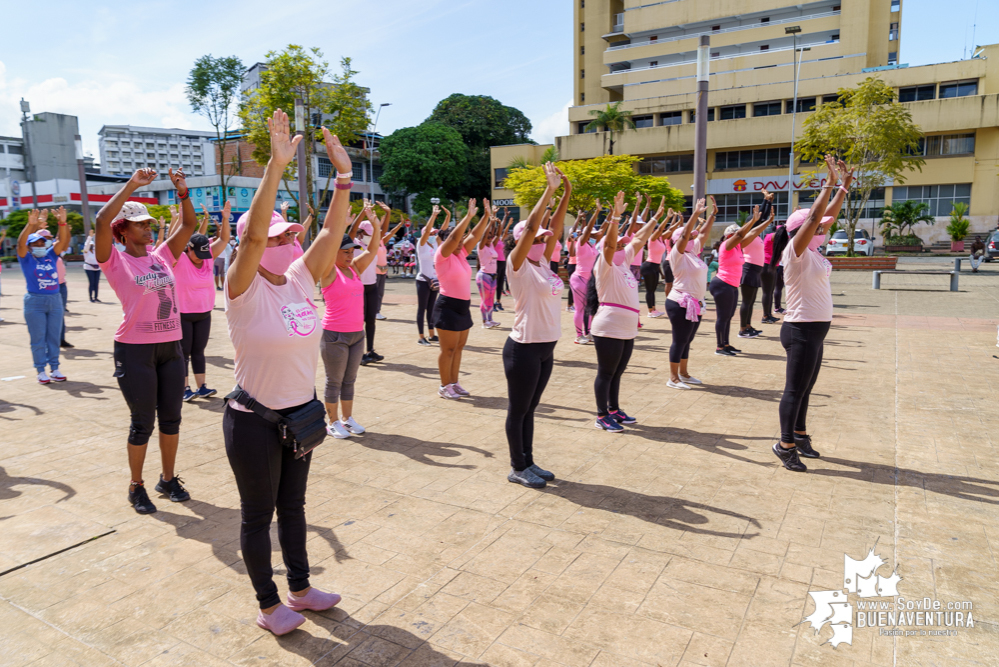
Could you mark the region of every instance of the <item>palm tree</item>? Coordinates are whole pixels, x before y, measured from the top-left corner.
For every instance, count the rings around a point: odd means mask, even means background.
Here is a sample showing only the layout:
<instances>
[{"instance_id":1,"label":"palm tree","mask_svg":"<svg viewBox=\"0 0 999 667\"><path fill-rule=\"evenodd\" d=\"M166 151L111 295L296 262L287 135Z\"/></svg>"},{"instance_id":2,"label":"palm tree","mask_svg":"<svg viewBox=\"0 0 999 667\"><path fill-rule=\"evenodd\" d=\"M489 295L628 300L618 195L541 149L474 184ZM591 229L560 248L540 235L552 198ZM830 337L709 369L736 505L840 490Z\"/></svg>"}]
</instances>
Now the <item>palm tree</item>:
<instances>
[{"instance_id":1,"label":"palm tree","mask_svg":"<svg viewBox=\"0 0 999 667\"><path fill-rule=\"evenodd\" d=\"M897 230L897 236L905 236L907 228L910 234L914 226L922 221L932 225L935 221L934 217L928 215L930 208L927 203L908 200L899 202L895 202L890 206L884 209L881 225L884 234L888 236L892 230Z\"/></svg>"},{"instance_id":2,"label":"palm tree","mask_svg":"<svg viewBox=\"0 0 999 667\"><path fill-rule=\"evenodd\" d=\"M621 132L628 128L635 129L635 124L631 117L633 112L619 109L622 102L607 105L605 110L592 110L588 113L595 118L584 128L587 132L601 128L609 132L610 144L609 154L613 156L613 148L614 144L613 135L615 131Z\"/></svg>"}]
</instances>

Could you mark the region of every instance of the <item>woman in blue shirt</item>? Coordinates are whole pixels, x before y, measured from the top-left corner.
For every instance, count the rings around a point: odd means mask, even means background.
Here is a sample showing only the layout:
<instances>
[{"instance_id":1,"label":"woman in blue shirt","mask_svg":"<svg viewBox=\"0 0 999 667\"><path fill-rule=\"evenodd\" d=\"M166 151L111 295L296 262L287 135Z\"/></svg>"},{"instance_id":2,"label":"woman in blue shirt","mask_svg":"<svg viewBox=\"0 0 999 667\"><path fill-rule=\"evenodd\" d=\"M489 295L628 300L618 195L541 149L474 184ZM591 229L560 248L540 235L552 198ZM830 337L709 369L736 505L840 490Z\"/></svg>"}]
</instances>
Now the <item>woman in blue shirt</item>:
<instances>
[{"instance_id":1,"label":"woman in blue shirt","mask_svg":"<svg viewBox=\"0 0 999 667\"><path fill-rule=\"evenodd\" d=\"M60 294L58 274L56 263L59 255L69 247L70 238L65 209L61 207L55 212L58 223L58 235L54 245L38 232L46 229L48 214L46 210L33 210L29 212L29 221L18 237L17 252L20 267L25 278L27 291L24 298L24 316L29 331L31 352L39 383L46 384L52 381L61 382L68 378L59 370L60 341L64 316L64 305ZM46 374L46 365L50 367L51 373Z\"/></svg>"}]
</instances>

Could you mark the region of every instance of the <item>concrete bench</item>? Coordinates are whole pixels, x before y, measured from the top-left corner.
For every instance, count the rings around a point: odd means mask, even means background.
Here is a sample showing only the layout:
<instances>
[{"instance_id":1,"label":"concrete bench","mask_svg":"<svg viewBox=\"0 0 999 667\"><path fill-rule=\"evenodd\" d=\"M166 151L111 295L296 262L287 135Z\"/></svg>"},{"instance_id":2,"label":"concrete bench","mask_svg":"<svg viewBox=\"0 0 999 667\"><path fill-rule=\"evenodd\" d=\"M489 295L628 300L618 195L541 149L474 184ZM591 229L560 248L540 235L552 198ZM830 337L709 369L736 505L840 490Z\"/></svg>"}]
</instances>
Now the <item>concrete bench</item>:
<instances>
[{"instance_id":1,"label":"concrete bench","mask_svg":"<svg viewBox=\"0 0 999 667\"><path fill-rule=\"evenodd\" d=\"M950 275L950 291L956 292L959 291L958 285L959 279L959 271L955 270L948 271L934 270L873 270L872 289L879 290L881 287L881 274L923 275Z\"/></svg>"},{"instance_id":2,"label":"concrete bench","mask_svg":"<svg viewBox=\"0 0 999 667\"><path fill-rule=\"evenodd\" d=\"M970 265L970 256L964 256L962 257L956 257L954 260L954 271L961 272L962 262L968 260ZM984 261L984 257L982 261Z\"/></svg>"}]
</instances>

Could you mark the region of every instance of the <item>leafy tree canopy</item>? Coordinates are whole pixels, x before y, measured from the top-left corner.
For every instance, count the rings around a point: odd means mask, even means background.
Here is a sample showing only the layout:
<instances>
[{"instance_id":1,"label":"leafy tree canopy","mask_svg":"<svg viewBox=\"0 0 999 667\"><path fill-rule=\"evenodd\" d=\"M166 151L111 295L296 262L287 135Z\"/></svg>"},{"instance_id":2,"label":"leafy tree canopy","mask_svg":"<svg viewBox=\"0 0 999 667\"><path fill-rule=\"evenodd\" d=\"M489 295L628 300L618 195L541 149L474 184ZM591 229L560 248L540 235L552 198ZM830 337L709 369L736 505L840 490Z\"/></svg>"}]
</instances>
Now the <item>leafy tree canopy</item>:
<instances>
[{"instance_id":1,"label":"leafy tree canopy","mask_svg":"<svg viewBox=\"0 0 999 667\"><path fill-rule=\"evenodd\" d=\"M0 221L0 227L7 227L7 239L15 241L27 223L30 209L21 209L12 212ZM75 235L84 234L83 216L75 211L67 210L67 222L70 227L71 234ZM58 232L54 209L48 207L48 229L55 237Z\"/></svg>"},{"instance_id":2,"label":"leafy tree canopy","mask_svg":"<svg viewBox=\"0 0 999 667\"><path fill-rule=\"evenodd\" d=\"M427 121L416 127L402 128L381 140L380 148L383 173L380 183L386 191L398 192L421 193L428 202L430 197L437 196L443 199L457 199L462 196L467 162L467 151L459 133L452 128L440 123Z\"/></svg>"},{"instance_id":3,"label":"leafy tree canopy","mask_svg":"<svg viewBox=\"0 0 999 667\"><path fill-rule=\"evenodd\" d=\"M245 69L241 60L235 56L215 58L209 54L198 59L191 70L187 83L186 92L190 105L195 112L206 117L211 125L215 128L220 154L224 155L231 127L236 118L235 105L238 100L243 76ZM233 170L232 166L223 165L220 176L221 187L226 188L227 170L231 176Z\"/></svg>"}]
</instances>

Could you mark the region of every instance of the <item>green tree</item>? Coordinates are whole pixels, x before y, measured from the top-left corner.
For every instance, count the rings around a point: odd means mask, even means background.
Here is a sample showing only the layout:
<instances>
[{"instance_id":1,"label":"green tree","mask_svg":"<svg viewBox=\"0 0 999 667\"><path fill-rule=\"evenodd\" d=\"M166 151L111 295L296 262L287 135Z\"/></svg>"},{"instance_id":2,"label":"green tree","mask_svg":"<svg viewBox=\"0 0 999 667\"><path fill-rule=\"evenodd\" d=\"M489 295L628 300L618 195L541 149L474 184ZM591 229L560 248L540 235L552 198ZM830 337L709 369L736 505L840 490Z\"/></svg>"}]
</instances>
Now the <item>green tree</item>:
<instances>
[{"instance_id":1,"label":"green tree","mask_svg":"<svg viewBox=\"0 0 999 667\"><path fill-rule=\"evenodd\" d=\"M532 126L528 118L520 110L505 105L490 96L454 94L438 103L427 121L437 122L455 129L460 135L466 147L467 155L466 180L461 195L479 198L491 196L492 188L491 181L490 146L533 143L529 137Z\"/></svg>"},{"instance_id":2,"label":"green tree","mask_svg":"<svg viewBox=\"0 0 999 667\"><path fill-rule=\"evenodd\" d=\"M804 121L802 138L794 147L802 160L822 165L822 155L831 154L845 162L855 175L853 187L845 203L844 228L852 240L858 222L874 190L891 183L904 184L907 172L923 168L924 161L919 153L919 142L923 135L906 106L897 102L895 91L878 78L868 78L855 87L838 89L838 101L823 104ZM848 248L848 255L855 255L852 246Z\"/></svg>"},{"instance_id":3,"label":"green tree","mask_svg":"<svg viewBox=\"0 0 999 667\"><path fill-rule=\"evenodd\" d=\"M15 241L27 223L30 209L21 209L10 213L0 221L0 227L7 227L7 239ZM67 210L67 221L72 235L84 234L83 216L75 211ZM54 208L48 208L49 212L48 221L48 229L55 236L57 232Z\"/></svg>"},{"instance_id":4,"label":"green tree","mask_svg":"<svg viewBox=\"0 0 999 667\"><path fill-rule=\"evenodd\" d=\"M225 163L225 155L231 127L236 118L236 105L245 68L241 60L235 56L215 58L209 54L196 60L188 78L186 92L190 105L195 112L207 118L216 132L220 171L220 181L223 193L227 186L227 176L231 176L234 171L232 165Z\"/></svg>"},{"instance_id":5,"label":"green tree","mask_svg":"<svg viewBox=\"0 0 999 667\"><path fill-rule=\"evenodd\" d=\"M656 205L661 197L666 197L666 207L681 208L684 202L683 193L671 186L666 178L638 175L633 167L641 158L629 155L606 155L592 159L560 162L555 165L566 174L573 186L573 190L569 205L569 211L588 210L594 207L596 199L600 199L606 209L618 191L624 191L630 204L634 205L634 195L636 191L653 198ZM546 179L541 165L511 170L503 186L516 192L515 201L519 206L532 208L545 190Z\"/></svg>"},{"instance_id":6,"label":"green tree","mask_svg":"<svg viewBox=\"0 0 999 667\"><path fill-rule=\"evenodd\" d=\"M893 202L891 206L885 208L880 226L885 237L885 245L918 245L922 241L912 232L914 225L924 222L932 225L936 220L928 214L929 206L926 202L906 201Z\"/></svg>"},{"instance_id":7,"label":"green tree","mask_svg":"<svg viewBox=\"0 0 999 667\"><path fill-rule=\"evenodd\" d=\"M383 173L381 184L384 191L402 194L420 193L414 206L419 211L429 211L429 199L436 196L444 200L458 200L463 194L467 156L466 147L457 131L443 124L427 121L418 126L400 129L382 139L380 148Z\"/></svg>"},{"instance_id":8,"label":"green tree","mask_svg":"<svg viewBox=\"0 0 999 667\"><path fill-rule=\"evenodd\" d=\"M614 141L613 136L615 132L622 132L628 128L635 129L635 124L632 118L632 112L620 109L622 102L617 102L613 104L608 104L604 110L592 110L588 113L595 118L585 127L586 131L601 129L608 132L609 138L609 155L613 155Z\"/></svg>"}]
</instances>

